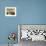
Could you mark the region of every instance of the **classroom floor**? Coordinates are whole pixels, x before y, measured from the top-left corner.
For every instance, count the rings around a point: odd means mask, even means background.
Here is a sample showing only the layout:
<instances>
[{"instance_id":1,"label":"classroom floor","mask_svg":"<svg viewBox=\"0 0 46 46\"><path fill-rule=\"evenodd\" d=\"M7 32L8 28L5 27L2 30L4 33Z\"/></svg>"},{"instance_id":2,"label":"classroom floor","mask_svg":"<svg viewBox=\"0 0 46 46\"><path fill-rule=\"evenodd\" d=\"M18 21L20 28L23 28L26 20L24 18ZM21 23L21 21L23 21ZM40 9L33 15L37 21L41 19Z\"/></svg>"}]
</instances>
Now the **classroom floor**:
<instances>
[{"instance_id":1,"label":"classroom floor","mask_svg":"<svg viewBox=\"0 0 46 46\"><path fill-rule=\"evenodd\" d=\"M20 46L46 46L46 42L44 41L34 41L32 42L31 40L25 41L26 40L21 40L20 42Z\"/></svg>"},{"instance_id":2,"label":"classroom floor","mask_svg":"<svg viewBox=\"0 0 46 46\"><path fill-rule=\"evenodd\" d=\"M33 42L30 40L26 41L22 40L21 41L19 45L18 44L12 45L15 46L46 46L46 42L39 41ZM0 46L8 46L8 44L0 44ZM11 45L10 44L10 46L11 46Z\"/></svg>"}]
</instances>

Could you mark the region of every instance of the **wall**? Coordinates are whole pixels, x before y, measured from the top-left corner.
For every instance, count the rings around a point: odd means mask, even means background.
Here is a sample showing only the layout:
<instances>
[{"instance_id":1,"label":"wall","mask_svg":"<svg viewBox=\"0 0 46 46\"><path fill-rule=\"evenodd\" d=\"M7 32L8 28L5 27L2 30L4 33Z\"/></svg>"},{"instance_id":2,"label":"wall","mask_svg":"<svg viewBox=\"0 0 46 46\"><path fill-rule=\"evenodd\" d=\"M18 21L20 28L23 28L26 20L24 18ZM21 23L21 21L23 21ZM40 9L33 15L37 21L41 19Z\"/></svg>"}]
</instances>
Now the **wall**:
<instances>
[{"instance_id":1,"label":"wall","mask_svg":"<svg viewBox=\"0 0 46 46\"><path fill-rule=\"evenodd\" d=\"M8 37L9 32L16 32L17 34L17 24L46 24L46 0L6 0L2 1L2 0L0 2L0 44L7 44L8 42L7 35ZM4 10L6 6L15 6L17 9L17 16L15 17L6 17L4 13ZM17 40L16 41L17 43Z\"/></svg>"}]
</instances>

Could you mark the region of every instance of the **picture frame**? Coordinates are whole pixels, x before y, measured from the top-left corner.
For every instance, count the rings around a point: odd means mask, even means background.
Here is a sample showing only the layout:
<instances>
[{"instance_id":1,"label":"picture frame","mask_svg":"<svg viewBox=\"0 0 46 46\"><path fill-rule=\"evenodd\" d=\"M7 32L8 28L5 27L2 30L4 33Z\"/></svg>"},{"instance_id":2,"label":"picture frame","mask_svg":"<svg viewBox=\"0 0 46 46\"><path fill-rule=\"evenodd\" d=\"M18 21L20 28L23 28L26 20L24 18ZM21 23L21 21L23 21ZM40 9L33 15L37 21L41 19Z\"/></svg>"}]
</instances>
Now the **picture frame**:
<instances>
[{"instance_id":1,"label":"picture frame","mask_svg":"<svg viewBox=\"0 0 46 46\"><path fill-rule=\"evenodd\" d=\"M21 40L25 40L38 41L46 41L46 24L18 24L18 42L23 41ZM21 31L24 31L22 30L27 31L28 29L28 32L24 35L23 34L25 33ZM26 35L27 36L29 37L26 37L28 38L22 37ZM29 35L27 35L27 34L28 34Z\"/></svg>"},{"instance_id":2,"label":"picture frame","mask_svg":"<svg viewBox=\"0 0 46 46\"><path fill-rule=\"evenodd\" d=\"M16 16L16 7L5 7L5 16Z\"/></svg>"}]
</instances>

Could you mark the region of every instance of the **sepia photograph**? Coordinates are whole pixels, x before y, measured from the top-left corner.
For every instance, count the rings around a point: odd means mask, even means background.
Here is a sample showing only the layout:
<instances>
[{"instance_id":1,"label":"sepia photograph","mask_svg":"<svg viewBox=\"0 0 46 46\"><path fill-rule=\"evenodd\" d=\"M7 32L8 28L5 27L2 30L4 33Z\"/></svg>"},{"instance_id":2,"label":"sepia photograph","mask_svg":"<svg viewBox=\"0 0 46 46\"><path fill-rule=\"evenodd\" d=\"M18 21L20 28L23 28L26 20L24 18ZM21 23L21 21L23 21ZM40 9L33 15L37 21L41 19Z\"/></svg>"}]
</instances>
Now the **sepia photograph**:
<instances>
[{"instance_id":1,"label":"sepia photograph","mask_svg":"<svg viewBox=\"0 0 46 46\"><path fill-rule=\"evenodd\" d=\"M5 16L16 16L16 7L5 7Z\"/></svg>"}]
</instances>

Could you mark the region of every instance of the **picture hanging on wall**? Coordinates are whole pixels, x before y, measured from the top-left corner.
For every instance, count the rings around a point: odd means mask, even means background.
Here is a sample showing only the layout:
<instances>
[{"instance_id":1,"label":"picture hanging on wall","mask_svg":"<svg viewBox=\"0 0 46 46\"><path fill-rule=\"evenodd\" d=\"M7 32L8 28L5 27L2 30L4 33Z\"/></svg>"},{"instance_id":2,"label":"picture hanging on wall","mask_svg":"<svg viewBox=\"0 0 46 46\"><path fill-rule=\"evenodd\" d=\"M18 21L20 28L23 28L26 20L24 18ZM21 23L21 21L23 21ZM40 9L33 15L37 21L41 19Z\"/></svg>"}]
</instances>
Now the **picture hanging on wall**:
<instances>
[{"instance_id":1,"label":"picture hanging on wall","mask_svg":"<svg viewBox=\"0 0 46 46\"><path fill-rule=\"evenodd\" d=\"M5 7L5 16L16 16L16 7Z\"/></svg>"}]
</instances>

